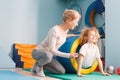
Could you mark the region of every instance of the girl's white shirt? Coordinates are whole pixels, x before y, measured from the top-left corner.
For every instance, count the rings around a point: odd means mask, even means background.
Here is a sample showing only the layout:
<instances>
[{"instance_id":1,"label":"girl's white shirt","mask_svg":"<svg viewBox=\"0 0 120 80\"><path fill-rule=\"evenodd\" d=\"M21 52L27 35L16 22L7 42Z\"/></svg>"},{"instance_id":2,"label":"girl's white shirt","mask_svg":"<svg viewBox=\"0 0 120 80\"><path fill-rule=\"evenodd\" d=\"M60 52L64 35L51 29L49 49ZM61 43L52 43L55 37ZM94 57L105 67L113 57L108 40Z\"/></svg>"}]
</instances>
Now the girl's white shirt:
<instances>
[{"instance_id":1,"label":"girl's white shirt","mask_svg":"<svg viewBox=\"0 0 120 80\"><path fill-rule=\"evenodd\" d=\"M95 60L95 59L100 58L100 55L99 50L97 45L91 45L90 43L86 43L82 46L81 47L81 48L79 52L79 54L82 54L84 56L82 66L83 68L87 68L92 66Z\"/></svg>"},{"instance_id":2,"label":"girl's white shirt","mask_svg":"<svg viewBox=\"0 0 120 80\"><path fill-rule=\"evenodd\" d=\"M44 41L43 39L43 42L34 49L41 50L43 50L48 51L57 56L59 56L69 58L70 56L70 54L68 53L62 52L57 50L61 47L59 46L61 46L65 43L66 39L66 34L62 34L58 26L58 25L55 26L49 30L47 37L46 37Z\"/></svg>"}]
</instances>

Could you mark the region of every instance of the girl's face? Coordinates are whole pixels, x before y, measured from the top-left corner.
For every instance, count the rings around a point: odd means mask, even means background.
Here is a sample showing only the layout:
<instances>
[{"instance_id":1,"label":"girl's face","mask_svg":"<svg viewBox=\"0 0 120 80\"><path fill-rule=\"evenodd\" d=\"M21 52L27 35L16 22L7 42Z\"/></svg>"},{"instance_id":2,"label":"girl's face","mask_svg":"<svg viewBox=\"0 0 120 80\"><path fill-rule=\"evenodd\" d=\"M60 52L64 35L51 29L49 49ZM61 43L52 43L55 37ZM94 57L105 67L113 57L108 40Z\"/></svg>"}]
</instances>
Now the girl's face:
<instances>
[{"instance_id":1,"label":"girl's face","mask_svg":"<svg viewBox=\"0 0 120 80\"><path fill-rule=\"evenodd\" d=\"M92 43L96 43L98 41L95 31L90 31L88 34L88 42Z\"/></svg>"}]
</instances>

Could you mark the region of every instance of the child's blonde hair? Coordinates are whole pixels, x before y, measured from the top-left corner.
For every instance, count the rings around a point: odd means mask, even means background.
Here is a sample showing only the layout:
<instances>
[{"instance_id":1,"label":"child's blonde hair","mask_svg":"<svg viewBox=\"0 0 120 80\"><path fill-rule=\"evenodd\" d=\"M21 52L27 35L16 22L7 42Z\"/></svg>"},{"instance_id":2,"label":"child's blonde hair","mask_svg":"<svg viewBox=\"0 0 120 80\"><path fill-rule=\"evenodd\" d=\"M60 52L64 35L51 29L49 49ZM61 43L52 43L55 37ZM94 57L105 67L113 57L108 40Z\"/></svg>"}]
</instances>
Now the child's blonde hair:
<instances>
[{"instance_id":1,"label":"child's blonde hair","mask_svg":"<svg viewBox=\"0 0 120 80\"><path fill-rule=\"evenodd\" d=\"M76 10L66 9L63 14L63 22L64 22L69 19L73 19L74 20L79 17L81 17L81 16Z\"/></svg>"},{"instance_id":2,"label":"child's blonde hair","mask_svg":"<svg viewBox=\"0 0 120 80\"><path fill-rule=\"evenodd\" d=\"M82 45L88 42L88 36L89 32L94 31L95 31L97 39L100 37L99 32L96 27L87 27L87 28L83 30L80 36L80 45ZM93 43L96 44L97 44L97 42Z\"/></svg>"}]
</instances>

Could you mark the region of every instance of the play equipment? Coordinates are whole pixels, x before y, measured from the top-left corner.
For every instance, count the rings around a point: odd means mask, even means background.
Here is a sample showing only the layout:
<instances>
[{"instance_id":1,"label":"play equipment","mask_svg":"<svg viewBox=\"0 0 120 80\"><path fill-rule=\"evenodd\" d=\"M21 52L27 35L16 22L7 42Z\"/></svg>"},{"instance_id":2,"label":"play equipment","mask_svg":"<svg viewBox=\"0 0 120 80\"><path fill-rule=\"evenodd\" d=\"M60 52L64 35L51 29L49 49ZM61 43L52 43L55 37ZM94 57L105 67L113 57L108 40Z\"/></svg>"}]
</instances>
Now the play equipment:
<instances>
[{"instance_id":1,"label":"play equipment","mask_svg":"<svg viewBox=\"0 0 120 80\"><path fill-rule=\"evenodd\" d=\"M34 58L33 60L31 53L32 55L32 50L37 46L34 44L27 44L15 43L13 46L13 60L16 64L16 67L25 68L32 68L32 67L35 62Z\"/></svg>"},{"instance_id":2,"label":"play equipment","mask_svg":"<svg viewBox=\"0 0 120 80\"><path fill-rule=\"evenodd\" d=\"M85 24L89 27L96 27L95 21L94 18L95 14L97 13L101 15L103 15L100 13L104 12L104 7L102 3L101 4L101 0L97 0L93 2L92 2L88 8L86 12L85 19ZM104 29L104 27L105 23L100 26L97 26L97 27L99 31L100 35L104 35L105 34Z\"/></svg>"},{"instance_id":3,"label":"play equipment","mask_svg":"<svg viewBox=\"0 0 120 80\"><path fill-rule=\"evenodd\" d=\"M116 71L115 70L114 66L110 65L109 67L108 65L107 72L111 74L112 74Z\"/></svg>"},{"instance_id":4,"label":"play equipment","mask_svg":"<svg viewBox=\"0 0 120 80\"><path fill-rule=\"evenodd\" d=\"M118 75L120 75L120 67L118 67L116 72L117 72Z\"/></svg>"},{"instance_id":5,"label":"play equipment","mask_svg":"<svg viewBox=\"0 0 120 80\"><path fill-rule=\"evenodd\" d=\"M63 65L66 70L66 73L76 73L76 71L73 67L71 63L70 58L66 58L57 56L56 59ZM67 53L70 53L71 47L73 43L78 37L74 36L76 37L71 37L66 39L66 42L59 48L59 52L60 51ZM80 47L79 45L77 52L78 52L78 51Z\"/></svg>"},{"instance_id":6,"label":"play equipment","mask_svg":"<svg viewBox=\"0 0 120 80\"><path fill-rule=\"evenodd\" d=\"M80 45L80 38L78 37L70 37L69 39L68 37L64 45L62 45L59 49L60 51L69 53L73 53L77 52L77 54L81 46ZM76 73L78 64L77 61L77 59L72 59L60 57L57 57L57 60L63 65L66 70L67 73ZM96 60L95 61L93 65L91 65L93 66L87 69L82 69L81 73L83 74L87 74L93 72L96 68L98 64Z\"/></svg>"}]
</instances>

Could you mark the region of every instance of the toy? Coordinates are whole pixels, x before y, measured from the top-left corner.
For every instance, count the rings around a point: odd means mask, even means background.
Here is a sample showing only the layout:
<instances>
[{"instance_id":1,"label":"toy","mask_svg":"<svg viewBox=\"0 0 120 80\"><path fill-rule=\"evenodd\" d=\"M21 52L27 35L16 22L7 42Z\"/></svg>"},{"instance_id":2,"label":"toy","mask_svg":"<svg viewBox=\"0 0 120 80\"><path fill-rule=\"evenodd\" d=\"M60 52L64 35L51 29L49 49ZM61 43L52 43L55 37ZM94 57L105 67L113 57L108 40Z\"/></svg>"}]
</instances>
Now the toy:
<instances>
[{"instance_id":1,"label":"toy","mask_svg":"<svg viewBox=\"0 0 120 80\"><path fill-rule=\"evenodd\" d=\"M108 73L112 74L116 71L115 70L114 66L110 65L107 70L108 72Z\"/></svg>"},{"instance_id":2,"label":"toy","mask_svg":"<svg viewBox=\"0 0 120 80\"><path fill-rule=\"evenodd\" d=\"M117 74L120 75L120 67L118 67L117 70Z\"/></svg>"}]
</instances>

